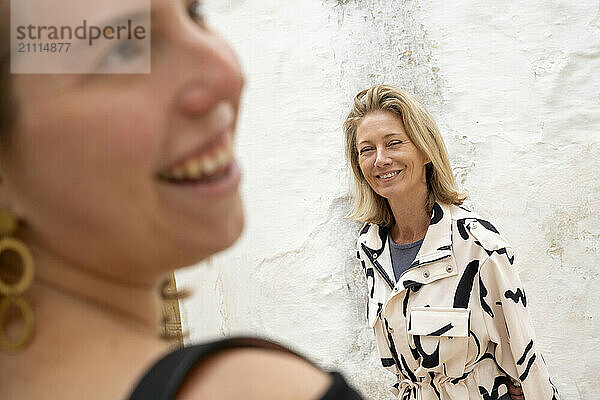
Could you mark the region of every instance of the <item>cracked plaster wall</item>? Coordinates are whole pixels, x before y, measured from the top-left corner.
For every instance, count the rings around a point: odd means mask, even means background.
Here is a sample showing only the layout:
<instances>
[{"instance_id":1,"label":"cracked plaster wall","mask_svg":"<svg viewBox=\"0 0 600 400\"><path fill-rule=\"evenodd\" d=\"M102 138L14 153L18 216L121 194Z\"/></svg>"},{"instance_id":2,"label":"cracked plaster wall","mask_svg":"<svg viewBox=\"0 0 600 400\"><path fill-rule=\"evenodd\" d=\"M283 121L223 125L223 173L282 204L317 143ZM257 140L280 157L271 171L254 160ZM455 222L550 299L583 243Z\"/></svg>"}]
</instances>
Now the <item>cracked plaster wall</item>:
<instances>
[{"instance_id":1,"label":"cracked plaster wall","mask_svg":"<svg viewBox=\"0 0 600 400\"><path fill-rule=\"evenodd\" d=\"M471 193L467 205L491 219L516 248L517 266L528 292L539 343L563 399L595 399L595 374L600 364L600 307L596 297L600 289L600 208L598 172L600 168L600 5L598 1L537 0L522 2L356 0L304 0L289 2L274 0L211 0L206 2L210 20L236 48L246 71L247 81L236 149L245 174L242 188L247 214L247 230L234 248L198 266L177 273L179 285L193 287L195 295L181 305L185 326L194 341L225 335L247 333L270 337L309 355L322 366L340 369L370 398L392 398L386 391L393 379L380 367L371 332L365 322L365 280L353 257L358 224L342 219L348 209L348 178L344 158L341 126L355 92L371 84L387 82L402 86L419 96L436 118L445 138L458 183Z\"/></svg>"}]
</instances>

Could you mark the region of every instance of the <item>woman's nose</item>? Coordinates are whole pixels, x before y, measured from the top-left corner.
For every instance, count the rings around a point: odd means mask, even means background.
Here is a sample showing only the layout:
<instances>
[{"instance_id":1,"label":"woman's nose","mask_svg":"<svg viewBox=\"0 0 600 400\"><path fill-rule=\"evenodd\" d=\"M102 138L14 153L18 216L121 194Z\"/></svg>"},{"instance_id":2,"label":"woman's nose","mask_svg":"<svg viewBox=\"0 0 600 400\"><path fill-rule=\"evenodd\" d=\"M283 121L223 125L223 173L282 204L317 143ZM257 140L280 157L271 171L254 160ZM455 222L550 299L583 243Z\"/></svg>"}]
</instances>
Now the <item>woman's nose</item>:
<instances>
[{"instance_id":1,"label":"woman's nose","mask_svg":"<svg viewBox=\"0 0 600 400\"><path fill-rule=\"evenodd\" d=\"M390 164L391 160L388 155L385 149L377 149L376 160L375 158L374 166L377 167L382 167Z\"/></svg>"},{"instance_id":2,"label":"woman's nose","mask_svg":"<svg viewBox=\"0 0 600 400\"><path fill-rule=\"evenodd\" d=\"M188 116L201 115L223 101L229 101L237 105L243 85L243 77L240 66L234 53L224 41L216 34L208 29L193 26L188 29L182 28L177 35L177 44L173 48L175 58L172 64L172 79L178 79L181 84L177 100L177 106L181 113Z\"/></svg>"}]
</instances>

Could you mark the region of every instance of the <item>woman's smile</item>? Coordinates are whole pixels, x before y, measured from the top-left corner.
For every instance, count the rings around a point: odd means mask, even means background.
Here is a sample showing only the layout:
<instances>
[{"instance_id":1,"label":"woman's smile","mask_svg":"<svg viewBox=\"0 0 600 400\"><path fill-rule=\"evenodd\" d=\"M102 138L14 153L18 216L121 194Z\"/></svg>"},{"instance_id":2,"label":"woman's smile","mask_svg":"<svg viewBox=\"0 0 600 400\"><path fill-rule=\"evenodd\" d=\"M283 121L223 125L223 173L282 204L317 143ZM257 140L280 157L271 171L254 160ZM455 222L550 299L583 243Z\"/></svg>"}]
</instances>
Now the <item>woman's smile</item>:
<instances>
[{"instance_id":1,"label":"woman's smile","mask_svg":"<svg viewBox=\"0 0 600 400\"><path fill-rule=\"evenodd\" d=\"M391 180L400 174L403 170L395 170L397 171L393 171L380 174L376 175L376 178L386 182Z\"/></svg>"},{"instance_id":2,"label":"woman's smile","mask_svg":"<svg viewBox=\"0 0 600 400\"><path fill-rule=\"evenodd\" d=\"M170 176L160 176L159 181L173 189L187 193L191 193L205 200L212 198L219 198L237 193L238 186L241 180L241 172L235 160L228 155L225 162L221 161L224 158L217 155L217 158L206 158L202 160L191 160L186 163L186 167L181 171L177 169L178 177ZM190 163L197 163L195 166ZM213 172L208 172L209 168Z\"/></svg>"},{"instance_id":3,"label":"woman's smile","mask_svg":"<svg viewBox=\"0 0 600 400\"><path fill-rule=\"evenodd\" d=\"M229 167L233 161L232 152L232 143L229 134L223 134L218 143L208 149L203 149L188 157L163 171L159 172L158 177L159 179L174 183L193 183L218 179Z\"/></svg>"},{"instance_id":4,"label":"woman's smile","mask_svg":"<svg viewBox=\"0 0 600 400\"><path fill-rule=\"evenodd\" d=\"M207 145L202 146L199 150L193 151L191 155L182 158L170 166L157 173L157 179L162 183L187 190L192 189L198 194L205 197L222 196L237 190L240 180L240 171L233 157L233 149L232 132L224 132L217 135L217 138Z\"/></svg>"}]
</instances>

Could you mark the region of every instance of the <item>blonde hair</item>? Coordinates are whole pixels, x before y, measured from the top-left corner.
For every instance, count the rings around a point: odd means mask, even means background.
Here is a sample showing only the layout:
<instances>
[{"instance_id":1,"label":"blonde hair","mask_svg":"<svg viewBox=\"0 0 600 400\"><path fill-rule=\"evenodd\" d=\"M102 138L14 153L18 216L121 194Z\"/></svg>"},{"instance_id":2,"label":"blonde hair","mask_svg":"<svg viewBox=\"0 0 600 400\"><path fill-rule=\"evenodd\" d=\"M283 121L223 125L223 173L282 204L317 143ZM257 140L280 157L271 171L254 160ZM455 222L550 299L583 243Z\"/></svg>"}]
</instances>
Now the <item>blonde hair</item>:
<instances>
[{"instance_id":1,"label":"blonde hair","mask_svg":"<svg viewBox=\"0 0 600 400\"><path fill-rule=\"evenodd\" d=\"M397 115L401 118L408 137L418 150L430 160L426 167L426 174L428 194L426 207L430 212L433 207L434 202L449 204L461 205L466 198L466 194L458 191L451 168L446 148L441 135L434 120L424 107L411 95L399 88L389 85L377 85L359 92L355 97L353 106L344 123L346 157L353 173L355 188L355 192L352 201L352 209L348 217L359 221L389 226L394 223L394 218L390 207L386 199L377 194L369 185L363 175L358 162L358 153L356 145L356 133L358 125L367 114L378 111L388 111Z\"/></svg>"}]
</instances>

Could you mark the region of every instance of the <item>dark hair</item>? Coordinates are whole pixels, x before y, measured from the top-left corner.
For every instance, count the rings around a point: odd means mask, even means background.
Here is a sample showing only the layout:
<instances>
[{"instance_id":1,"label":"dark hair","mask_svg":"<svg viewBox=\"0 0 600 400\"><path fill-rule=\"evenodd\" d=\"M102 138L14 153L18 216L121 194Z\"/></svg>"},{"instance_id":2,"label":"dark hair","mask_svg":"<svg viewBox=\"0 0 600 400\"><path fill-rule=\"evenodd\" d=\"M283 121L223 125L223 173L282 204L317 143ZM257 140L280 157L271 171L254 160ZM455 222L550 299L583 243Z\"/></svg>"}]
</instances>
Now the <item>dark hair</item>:
<instances>
[{"instance_id":1,"label":"dark hair","mask_svg":"<svg viewBox=\"0 0 600 400\"><path fill-rule=\"evenodd\" d=\"M11 132L15 118L16 109L12 94L12 83L10 67L10 4L8 0L0 0L0 145L6 144Z\"/></svg>"}]
</instances>

